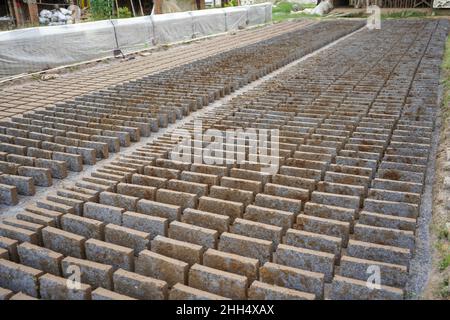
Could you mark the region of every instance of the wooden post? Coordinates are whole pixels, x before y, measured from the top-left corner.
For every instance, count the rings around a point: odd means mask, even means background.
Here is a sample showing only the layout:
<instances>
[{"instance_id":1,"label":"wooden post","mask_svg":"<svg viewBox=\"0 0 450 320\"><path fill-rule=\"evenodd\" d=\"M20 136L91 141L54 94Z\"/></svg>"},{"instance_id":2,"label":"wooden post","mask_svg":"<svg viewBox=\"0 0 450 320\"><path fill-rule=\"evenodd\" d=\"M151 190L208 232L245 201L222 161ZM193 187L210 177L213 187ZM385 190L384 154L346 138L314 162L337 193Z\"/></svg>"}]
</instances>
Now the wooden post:
<instances>
[{"instance_id":1,"label":"wooden post","mask_svg":"<svg viewBox=\"0 0 450 320\"><path fill-rule=\"evenodd\" d=\"M121 18L119 16L119 11L118 0L115 0L116 7L117 13L117 18Z\"/></svg>"},{"instance_id":2,"label":"wooden post","mask_svg":"<svg viewBox=\"0 0 450 320\"><path fill-rule=\"evenodd\" d=\"M14 14L16 25L17 26L23 25L25 21L24 20L23 12L21 6L21 5L19 2L19 0L12 0L13 7L14 11Z\"/></svg>"},{"instance_id":3,"label":"wooden post","mask_svg":"<svg viewBox=\"0 0 450 320\"><path fill-rule=\"evenodd\" d=\"M141 14L143 17L144 15L143 7L141 1L142 0L138 0L140 8Z\"/></svg>"},{"instance_id":4,"label":"wooden post","mask_svg":"<svg viewBox=\"0 0 450 320\"><path fill-rule=\"evenodd\" d=\"M154 0L154 8L153 10L154 14L161 14L162 12L162 0Z\"/></svg>"},{"instance_id":5,"label":"wooden post","mask_svg":"<svg viewBox=\"0 0 450 320\"><path fill-rule=\"evenodd\" d=\"M133 0L130 0L131 5L132 9L133 16L134 16L135 18L136 14L134 7Z\"/></svg>"},{"instance_id":6,"label":"wooden post","mask_svg":"<svg viewBox=\"0 0 450 320\"><path fill-rule=\"evenodd\" d=\"M27 6L28 4L28 9L30 18L30 22L33 24L39 24L39 14L37 4L35 1L28 1Z\"/></svg>"}]
</instances>

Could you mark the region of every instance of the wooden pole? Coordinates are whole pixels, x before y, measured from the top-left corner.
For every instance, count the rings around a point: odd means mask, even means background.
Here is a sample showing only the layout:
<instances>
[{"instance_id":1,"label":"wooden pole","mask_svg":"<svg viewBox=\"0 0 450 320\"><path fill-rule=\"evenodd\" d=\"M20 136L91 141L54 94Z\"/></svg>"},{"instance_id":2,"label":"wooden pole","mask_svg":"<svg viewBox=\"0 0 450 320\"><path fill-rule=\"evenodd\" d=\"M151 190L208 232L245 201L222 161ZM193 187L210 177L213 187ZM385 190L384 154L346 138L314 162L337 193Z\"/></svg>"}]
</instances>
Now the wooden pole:
<instances>
[{"instance_id":1,"label":"wooden pole","mask_svg":"<svg viewBox=\"0 0 450 320\"><path fill-rule=\"evenodd\" d=\"M130 0L131 5L134 18L135 16L136 18L136 13L134 7L133 0Z\"/></svg>"},{"instance_id":2,"label":"wooden pole","mask_svg":"<svg viewBox=\"0 0 450 320\"><path fill-rule=\"evenodd\" d=\"M115 0L116 7L117 13L117 18L119 18L119 11L118 0Z\"/></svg>"},{"instance_id":3,"label":"wooden pole","mask_svg":"<svg viewBox=\"0 0 450 320\"><path fill-rule=\"evenodd\" d=\"M143 17L144 15L143 7L141 1L142 0L138 0L140 8L141 14Z\"/></svg>"}]
</instances>

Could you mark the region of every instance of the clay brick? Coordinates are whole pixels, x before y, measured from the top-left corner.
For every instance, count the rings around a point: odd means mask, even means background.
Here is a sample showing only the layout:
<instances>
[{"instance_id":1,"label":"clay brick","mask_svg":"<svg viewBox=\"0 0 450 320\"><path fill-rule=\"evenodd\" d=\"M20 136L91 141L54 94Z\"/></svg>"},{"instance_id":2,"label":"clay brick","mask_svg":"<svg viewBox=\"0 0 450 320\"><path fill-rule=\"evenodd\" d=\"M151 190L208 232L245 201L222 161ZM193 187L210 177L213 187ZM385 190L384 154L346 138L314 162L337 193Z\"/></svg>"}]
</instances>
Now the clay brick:
<instances>
[{"instance_id":1,"label":"clay brick","mask_svg":"<svg viewBox=\"0 0 450 320\"><path fill-rule=\"evenodd\" d=\"M111 243L126 247L133 248L134 250L134 254L138 255L139 252L148 248L150 243L150 235L147 233L125 227L112 224L105 225L105 241Z\"/></svg>"},{"instance_id":2,"label":"clay brick","mask_svg":"<svg viewBox=\"0 0 450 320\"><path fill-rule=\"evenodd\" d=\"M61 189L57 190L57 195L62 197L79 200L85 202L97 202L98 200L98 192L88 193L89 189L79 190L75 188L71 189Z\"/></svg>"},{"instance_id":3,"label":"clay brick","mask_svg":"<svg viewBox=\"0 0 450 320\"><path fill-rule=\"evenodd\" d=\"M94 239L88 239L85 243L86 256L88 260L94 261L100 263L110 265L116 270L120 268L127 270L134 270L134 262L133 249L110 243Z\"/></svg>"},{"instance_id":4,"label":"clay brick","mask_svg":"<svg viewBox=\"0 0 450 320\"><path fill-rule=\"evenodd\" d=\"M1 248L0 249L0 259L4 259L9 260L9 254L8 250Z\"/></svg>"},{"instance_id":5,"label":"clay brick","mask_svg":"<svg viewBox=\"0 0 450 320\"><path fill-rule=\"evenodd\" d=\"M300 269L268 262L260 268L260 281L270 284L288 288L314 294L317 299L322 299L324 294L324 275L322 274Z\"/></svg>"},{"instance_id":6,"label":"clay brick","mask_svg":"<svg viewBox=\"0 0 450 320\"><path fill-rule=\"evenodd\" d=\"M418 205L407 203L396 202L379 200L371 199L365 199L364 204L364 209L365 211L381 213L383 214L396 216L409 218L416 219L419 214L419 209Z\"/></svg>"},{"instance_id":7,"label":"clay brick","mask_svg":"<svg viewBox=\"0 0 450 320\"><path fill-rule=\"evenodd\" d=\"M53 152L51 151L41 149L32 147L29 147L27 150L27 156L29 157L33 157L37 158L42 159L52 159L52 156ZM35 159L37 160L39 159Z\"/></svg>"},{"instance_id":8,"label":"clay brick","mask_svg":"<svg viewBox=\"0 0 450 320\"><path fill-rule=\"evenodd\" d=\"M71 206L55 202L48 200L37 200L36 203L37 207L45 209L52 211L61 212L59 213L67 214L65 213L75 214L75 209Z\"/></svg>"},{"instance_id":9,"label":"clay brick","mask_svg":"<svg viewBox=\"0 0 450 320\"><path fill-rule=\"evenodd\" d=\"M6 174L15 175L17 174L18 169L20 166L19 164L13 163L8 162L0 161L0 171Z\"/></svg>"},{"instance_id":10,"label":"clay brick","mask_svg":"<svg viewBox=\"0 0 450 320\"><path fill-rule=\"evenodd\" d=\"M314 300L316 295L300 291L277 286L258 281L254 281L251 285L248 291L248 296L249 300Z\"/></svg>"},{"instance_id":11,"label":"clay brick","mask_svg":"<svg viewBox=\"0 0 450 320\"><path fill-rule=\"evenodd\" d=\"M138 174L133 174L131 182L133 183L131 184L146 186L158 188L165 188L167 185L167 179L165 178L161 178L149 176Z\"/></svg>"},{"instance_id":12,"label":"clay brick","mask_svg":"<svg viewBox=\"0 0 450 320\"><path fill-rule=\"evenodd\" d=\"M264 194L257 194L255 198L255 205L257 206L275 209L285 211L291 212L295 214L300 213L302 205L301 200L297 200L276 196Z\"/></svg>"},{"instance_id":13,"label":"clay brick","mask_svg":"<svg viewBox=\"0 0 450 320\"><path fill-rule=\"evenodd\" d=\"M373 188L369 190L369 197L373 199L380 200L399 202L413 203L414 204L420 205L420 203L421 199L420 194L397 191L391 191Z\"/></svg>"},{"instance_id":14,"label":"clay brick","mask_svg":"<svg viewBox=\"0 0 450 320\"><path fill-rule=\"evenodd\" d=\"M113 271L113 267L109 265L103 264L82 259L75 258L71 257L66 257L61 261L62 270L64 277L67 278L71 276L74 272L70 266L75 266L79 268L80 274L80 279L82 283L89 284L93 288L102 287L106 289L112 290L113 286L112 277Z\"/></svg>"},{"instance_id":15,"label":"clay brick","mask_svg":"<svg viewBox=\"0 0 450 320\"><path fill-rule=\"evenodd\" d=\"M8 154L7 157L7 161L10 162L18 164L21 166L28 166L33 167L35 163L36 158L27 156L23 156L12 154Z\"/></svg>"},{"instance_id":16,"label":"clay brick","mask_svg":"<svg viewBox=\"0 0 450 320\"><path fill-rule=\"evenodd\" d=\"M148 234L150 240L159 235L166 236L168 231L168 219L141 214L140 213L127 211L123 213L122 220L122 225L125 227L130 228L144 232Z\"/></svg>"},{"instance_id":17,"label":"clay brick","mask_svg":"<svg viewBox=\"0 0 450 320\"><path fill-rule=\"evenodd\" d=\"M224 187L232 188L236 189L240 189L257 193L263 192L262 191L263 186L261 182L249 180L235 178L227 177L223 177L221 180L221 186Z\"/></svg>"},{"instance_id":18,"label":"clay brick","mask_svg":"<svg viewBox=\"0 0 450 320\"><path fill-rule=\"evenodd\" d=\"M170 222L168 233L170 238L182 241L193 243L208 248L215 248L217 244L218 238L218 232L215 230L205 228L177 221Z\"/></svg>"},{"instance_id":19,"label":"clay brick","mask_svg":"<svg viewBox=\"0 0 450 320\"><path fill-rule=\"evenodd\" d=\"M317 181L321 179L322 175L322 170L318 170L306 168L302 168L285 166L281 166L279 172L282 175L297 177L315 180Z\"/></svg>"},{"instance_id":20,"label":"clay brick","mask_svg":"<svg viewBox=\"0 0 450 320\"><path fill-rule=\"evenodd\" d=\"M272 177L272 183L274 184L297 188L302 189L310 190L314 190L316 187L316 180L312 179L297 177L290 176L286 175L277 174Z\"/></svg>"},{"instance_id":21,"label":"clay brick","mask_svg":"<svg viewBox=\"0 0 450 320\"><path fill-rule=\"evenodd\" d=\"M348 242L350 226L349 223L340 221L310 216L304 215L302 214L297 216L297 222L298 228L306 231L318 233L336 237L340 237L342 240L342 246L345 248Z\"/></svg>"},{"instance_id":22,"label":"clay brick","mask_svg":"<svg viewBox=\"0 0 450 320\"><path fill-rule=\"evenodd\" d=\"M189 264L183 261L177 260L148 250L144 250L140 252L136 262L136 273L147 276L166 281L170 287L178 283L187 284Z\"/></svg>"},{"instance_id":23,"label":"clay brick","mask_svg":"<svg viewBox=\"0 0 450 320\"><path fill-rule=\"evenodd\" d=\"M62 152L53 152L52 159L53 160L62 161L66 162L68 170L71 171L78 172L82 171L83 167L83 162L82 157L81 155L73 154Z\"/></svg>"},{"instance_id":24,"label":"clay brick","mask_svg":"<svg viewBox=\"0 0 450 320\"><path fill-rule=\"evenodd\" d=\"M342 242L341 238L324 235L323 234L313 233L301 230L292 229L288 229L284 239L284 243L288 245L307 249L321 251L329 253L334 254L337 260L339 260Z\"/></svg>"},{"instance_id":25,"label":"clay brick","mask_svg":"<svg viewBox=\"0 0 450 320\"><path fill-rule=\"evenodd\" d=\"M62 217L63 213L43 208L40 208L34 205L29 205L31 206L27 206L25 210L32 213L53 219L55 223L55 226L59 227L60 225L60 218Z\"/></svg>"},{"instance_id":26,"label":"clay brick","mask_svg":"<svg viewBox=\"0 0 450 320\"><path fill-rule=\"evenodd\" d=\"M180 220L181 211L181 207L174 205L161 203L154 201L142 199L137 202L137 212L150 215L168 219L169 221Z\"/></svg>"},{"instance_id":27,"label":"clay brick","mask_svg":"<svg viewBox=\"0 0 450 320\"><path fill-rule=\"evenodd\" d=\"M68 175L66 162L62 161L46 159L42 159L40 158L35 160L35 166L41 168L45 168L49 170L52 178L61 179L65 179Z\"/></svg>"},{"instance_id":28,"label":"clay brick","mask_svg":"<svg viewBox=\"0 0 450 320\"><path fill-rule=\"evenodd\" d=\"M194 194L198 197L205 196L208 194L208 185L206 184L190 182L185 181L173 179L168 181L167 188L171 190L179 191L180 192Z\"/></svg>"},{"instance_id":29,"label":"clay brick","mask_svg":"<svg viewBox=\"0 0 450 320\"><path fill-rule=\"evenodd\" d=\"M220 177L227 176L228 176L228 168L214 165L201 164L193 163L191 166L191 172L201 173L215 175Z\"/></svg>"},{"instance_id":30,"label":"clay brick","mask_svg":"<svg viewBox=\"0 0 450 320\"><path fill-rule=\"evenodd\" d=\"M321 218L341 221L348 222L352 225L356 217L356 211L353 209L344 208L335 206L320 204L312 202L306 202L304 209L304 214Z\"/></svg>"},{"instance_id":31,"label":"clay brick","mask_svg":"<svg viewBox=\"0 0 450 320\"><path fill-rule=\"evenodd\" d=\"M240 169L236 168L232 168L230 171L230 177L235 178L250 180L258 181L262 183L263 185L270 182L271 180L271 175L267 173L256 171Z\"/></svg>"},{"instance_id":32,"label":"clay brick","mask_svg":"<svg viewBox=\"0 0 450 320\"><path fill-rule=\"evenodd\" d=\"M403 230L410 231L415 231L416 227L416 219L402 217L398 217L389 215L375 213L371 212L361 211L359 215L359 223L369 225L380 227L390 228Z\"/></svg>"},{"instance_id":33,"label":"clay brick","mask_svg":"<svg viewBox=\"0 0 450 320\"><path fill-rule=\"evenodd\" d=\"M152 300L163 300L167 299L168 293L168 287L166 281L159 280L149 277L144 276L131 272L121 269L120 269L115 272L113 276L114 286L115 292L132 297L137 299Z\"/></svg>"},{"instance_id":34,"label":"clay brick","mask_svg":"<svg viewBox=\"0 0 450 320\"><path fill-rule=\"evenodd\" d=\"M69 232L85 237L87 239L92 238L102 240L104 239L104 228L107 223L100 221L79 216L70 214L67 214L61 217L61 225L63 230Z\"/></svg>"},{"instance_id":35,"label":"clay brick","mask_svg":"<svg viewBox=\"0 0 450 320\"><path fill-rule=\"evenodd\" d=\"M140 200L136 197L135 197L124 195L104 191L99 194L99 202L102 204L126 209L128 211L135 211L136 209L137 201Z\"/></svg>"},{"instance_id":36,"label":"clay brick","mask_svg":"<svg viewBox=\"0 0 450 320\"><path fill-rule=\"evenodd\" d=\"M86 181L77 181L75 184L76 187L79 188L87 190L91 190L99 192L104 191L112 191L114 190L114 186L108 186L90 182Z\"/></svg>"},{"instance_id":37,"label":"clay brick","mask_svg":"<svg viewBox=\"0 0 450 320\"><path fill-rule=\"evenodd\" d=\"M201 197L199 200L199 205L197 209L210 212L218 214L227 215L233 220L238 217L242 217L243 209L243 203L229 201L208 197Z\"/></svg>"},{"instance_id":38,"label":"clay brick","mask_svg":"<svg viewBox=\"0 0 450 320\"><path fill-rule=\"evenodd\" d=\"M257 259L262 263L264 263L271 260L273 250L273 246L271 241L253 238L224 232L221 235L219 243L218 248L221 251L238 254Z\"/></svg>"},{"instance_id":39,"label":"clay brick","mask_svg":"<svg viewBox=\"0 0 450 320\"><path fill-rule=\"evenodd\" d=\"M92 295L92 300L136 300L136 299L120 294L117 293L100 287L91 292L91 297Z\"/></svg>"},{"instance_id":40,"label":"clay brick","mask_svg":"<svg viewBox=\"0 0 450 320\"><path fill-rule=\"evenodd\" d=\"M145 166L144 169L144 175L158 177L158 178L173 179L179 179L180 175L180 170L165 168L158 167L154 166Z\"/></svg>"},{"instance_id":41,"label":"clay brick","mask_svg":"<svg viewBox=\"0 0 450 320\"><path fill-rule=\"evenodd\" d=\"M347 253L350 256L368 260L383 261L388 263L397 264L408 266L412 255L411 251L408 249L371 243L354 240L350 240L348 244Z\"/></svg>"},{"instance_id":42,"label":"clay brick","mask_svg":"<svg viewBox=\"0 0 450 320\"><path fill-rule=\"evenodd\" d=\"M0 259L0 286L4 288L9 289L15 292L22 292L26 294L34 297L38 297L38 293L39 287L38 283L38 278L45 273L40 270L19 264L6 260Z\"/></svg>"},{"instance_id":43,"label":"clay brick","mask_svg":"<svg viewBox=\"0 0 450 320\"><path fill-rule=\"evenodd\" d=\"M61 270L60 265L63 255L48 249L44 248L28 243L23 243L17 247L19 258L21 263L27 266L44 271L44 272L59 276L61 275Z\"/></svg>"},{"instance_id":44,"label":"clay brick","mask_svg":"<svg viewBox=\"0 0 450 320\"><path fill-rule=\"evenodd\" d=\"M19 292L9 298L9 300L39 300L38 298L32 297L21 292Z\"/></svg>"},{"instance_id":45,"label":"clay brick","mask_svg":"<svg viewBox=\"0 0 450 320\"><path fill-rule=\"evenodd\" d=\"M314 202L322 204L342 207L357 210L360 206L360 198L355 196L350 196L340 195L328 193L313 191L310 199Z\"/></svg>"},{"instance_id":46,"label":"clay brick","mask_svg":"<svg viewBox=\"0 0 450 320\"><path fill-rule=\"evenodd\" d=\"M79 258L84 258L85 254L84 245L86 239L84 237L65 231L56 228L50 227L45 227L42 231L42 237L44 246L49 249L60 253L66 256L71 256Z\"/></svg>"},{"instance_id":47,"label":"clay brick","mask_svg":"<svg viewBox=\"0 0 450 320\"><path fill-rule=\"evenodd\" d=\"M35 188L34 183L32 178L28 177L16 176L7 174L4 174L0 175L0 183L2 184L15 186L17 189L18 194L22 195L31 196L35 194Z\"/></svg>"},{"instance_id":48,"label":"clay brick","mask_svg":"<svg viewBox=\"0 0 450 320\"><path fill-rule=\"evenodd\" d=\"M286 198L294 199L299 201L303 201L305 202L309 200L310 196L310 190L306 189L299 188L286 186L275 184L268 183L265 186L264 192L269 195Z\"/></svg>"},{"instance_id":49,"label":"clay brick","mask_svg":"<svg viewBox=\"0 0 450 320\"><path fill-rule=\"evenodd\" d=\"M372 289L368 287L366 281L362 281L339 276L335 276L333 280L330 295L330 299L335 300L403 300L404 295L402 290L396 288L385 286L381 286L381 289Z\"/></svg>"},{"instance_id":50,"label":"clay brick","mask_svg":"<svg viewBox=\"0 0 450 320\"><path fill-rule=\"evenodd\" d=\"M188 263L190 265L197 263L201 263L202 260L203 250L202 246L161 236L157 235L151 242L151 251Z\"/></svg>"},{"instance_id":51,"label":"clay brick","mask_svg":"<svg viewBox=\"0 0 450 320\"><path fill-rule=\"evenodd\" d=\"M173 205L180 206L182 210L189 208L194 208L197 206L198 198L195 194L176 191L165 189L158 189L156 195L156 201L164 203L172 204Z\"/></svg>"},{"instance_id":52,"label":"clay brick","mask_svg":"<svg viewBox=\"0 0 450 320\"><path fill-rule=\"evenodd\" d=\"M122 215L125 210L124 209L112 206L101 204L90 202L86 202L83 209L85 217L101 221L108 223L112 223L118 225L122 225Z\"/></svg>"},{"instance_id":53,"label":"clay brick","mask_svg":"<svg viewBox=\"0 0 450 320\"><path fill-rule=\"evenodd\" d=\"M186 170L190 170L191 163L187 162L184 162L160 158L155 160L157 161L156 162L157 166L167 168L176 169L181 171Z\"/></svg>"},{"instance_id":54,"label":"clay brick","mask_svg":"<svg viewBox=\"0 0 450 320\"><path fill-rule=\"evenodd\" d=\"M335 258L334 254L326 253L319 251L296 247L283 244L280 244L274 254L274 263L315 272L324 274L324 282L331 282L334 272L334 264Z\"/></svg>"},{"instance_id":55,"label":"clay brick","mask_svg":"<svg viewBox=\"0 0 450 320\"><path fill-rule=\"evenodd\" d=\"M259 269L259 260L247 257L240 255L229 253L224 252L213 249L208 249L203 256L203 265L208 267L242 275L248 278L249 283L253 282L254 280L258 279Z\"/></svg>"},{"instance_id":56,"label":"clay brick","mask_svg":"<svg viewBox=\"0 0 450 320\"><path fill-rule=\"evenodd\" d=\"M368 271L370 266L376 266L380 268L381 278L381 285L384 285L398 287L404 287L406 283L408 276L407 268L404 266L381 262L376 262L372 260L368 260L351 257L347 256L343 256L340 262L340 275L344 277L354 278L360 280L364 281L368 281L370 274Z\"/></svg>"},{"instance_id":57,"label":"clay brick","mask_svg":"<svg viewBox=\"0 0 450 320\"><path fill-rule=\"evenodd\" d=\"M209 229L217 230L220 233L228 231L228 229L230 222L230 217L222 215L199 210L191 209L184 209L181 219L182 222L191 224Z\"/></svg>"},{"instance_id":58,"label":"clay brick","mask_svg":"<svg viewBox=\"0 0 450 320\"><path fill-rule=\"evenodd\" d=\"M278 226L284 229L292 227L294 220L295 215L291 212L262 207L257 206L253 205L249 205L246 209L244 216L244 218L250 220L254 221L273 225Z\"/></svg>"},{"instance_id":59,"label":"clay brick","mask_svg":"<svg viewBox=\"0 0 450 320\"><path fill-rule=\"evenodd\" d=\"M20 220L33 223L38 224L45 226L56 226L55 221L51 218L36 214L24 211L25 212L21 212L16 215L16 218Z\"/></svg>"},{"instance_id":60,"label":"clay brick","mask_svg":"<svg viewBox=\"0 0 450 320\"><path fill-rule=\"evenodd\" d=\"M96 164L96 160L97 156L96 151L95 149L87 148L72 146L67 146L66 148L66 152L70 154L73 154L80 155L82 159L83 164L92 165Z\"/></svg>"},{"instance_id":61,"label":"clay brick","mask_svg":"<svg viewBox=\"0 0 450 320\"><path fill-rule=\"evenodd\" d=\"M91 286L84 284L80 284L80 288L76 288L72 289L67 286L67 281L66 279L49 274L45 274L39 278L39 285L40 295L42 299L51 300L91 300Z\"/></svg>"},{"instance_id":62,"label":"clay brick","mask_svg":"<svg viewBox=\"0 0 450 320\"><path fill-rule=\"evenodd\" d=\"M254 202L254 196L253 192L238 189L234 189L220 186L212 186L210 190L209 196L213 198L218 198L224 200L238 202L242 202L246 206Z\"/></svg>"},{"instance_id":63,"label":"clay brick","mask_svg":"<svg viewBox=\"0 0 450 320\"><path fill-rule=\"evenodd\" d=\"M396 246L409 249L413 252L415 245L415 237L413 232L386 228L364 225L357 223L354 228L355 240L375 243L379 244L392 246Z\"/></svg>"},{"instance_id":64,"label":"clay brick","mask_svg":"<svg viewBox=\"0 0 450 320\"><path fill-rule=\"evenodd\" d=\"M230 232L236 234L265 240L272 241L274 245L278 245L281 241L283 230L281 227L279 227L267 224L256 222L249 220L237 218L234 222L230 227Z\"/></svg>"},{"instance_id":65,"label":"clay brick","mask_svg":"<svg viewBox=\"0 0 450 320\"><path fill-rule=\"evenodd\" d=\"M8 300L15 294L10 290L2 288L0 288L0 301L3 300Z\"/></svg>"},{"instance_id":66,"label":"clay brick","mask_svg":"<svg viewBox=\"0 0 450 320\"><path fill-rule=\"evenodd\" d=\"M2 203L8 205L16 205L18 202L18 195L17 188L14 186L7 185L3 184L0 184L0 203Z\"/></svg>"},{"instance_id":67,"label":"clay brick","mask_svg":"<svg viewBox=\"0 0 450 320\"><path fill-rule=\"evenodd\" d=\"M0 236L6 237L12 239L19 241L20 243L25 242L29 242L33 244L38 244L40 239L39 238L39 234L36 232L28 230L29 229L20 228L8 225L1 223L0 226Z\"/></svg>"},{"instance_id":68,"label":"clay brick","mask_svg":"<svg viewBox=\"0 0 450 320\"><path fill-rule=\"evenodd\" d=\"M16 145L2 142L1 144L0 142L0 151L8 153L11 153L20 155L25 156L26 154L27 147L25 146Z\"/></svg>"},{"instance_id":69,"label":"clay brick","mask_svg":"<svg viewBox=\"0 0 450 320\"><path fill-rule=\"evenodd\" d=\"M56 195L49 195L45 198L49 201L65 205L74 209L75 214L80 215L84 214L83 213L83 206L84 202L80 200L65 197Z\"/></svg>"},{"instance_id":70,"label":"clay brick","mask_svg":"<svg viewBox=\"0 0 450 320\"><path fill-rule=\"evenodd\" d=\"M2 248L8 251L9 256L10 260L15 262L19 262L19 258L17 250L17 247L19 243L19 241L12 239L6 237L0 236L0 248Z\"/></svg>"},{"instance_id":71,"label":"clay brick","mask_svg":"<svg viewBox=\"0 0 450 320\"><path fill-rule=\"evenodd\" d=\"M92 141L102 142L107 144L109 153L110 152L119 152L120 150L120 142L119 138L115 137L102 136L98 135L92 135L91 138Z\"/></svg>"},{"instance_id":72,"label":"clay brick","mask_svg":"<svg viewBox=\"0 0 450 320\"><path fill-rule=\"evenodd\" d=\"M247 295L247 286L248 282L247 277L204 266L198 264L194 264L189 271L189 286L202 290L233 299L246 299Z\"/></svg>"},{"instance_id":73,"label":"clay brick","mask_svg":"<svg viewBox=\"0 0 450 320\"><path fill-rule=\"evenodd\" d=\"M117 186L117 193L129 196L150 200L154 200L155 198L157 188L155 187L146 186L134 185L136 184L119 183Z\"/></svg>"},{"instance_id":74,"label":"clay brick","mask_svg":"<svg viewBox=\"0 0 450 320\"><path fill-rule=\"evenodd\" d=\"M230 299L220 296L201 290L184 285L180 283L176 283L172 288L170 292L169 300L228 300Z\"/></svg>"}]
</instances>

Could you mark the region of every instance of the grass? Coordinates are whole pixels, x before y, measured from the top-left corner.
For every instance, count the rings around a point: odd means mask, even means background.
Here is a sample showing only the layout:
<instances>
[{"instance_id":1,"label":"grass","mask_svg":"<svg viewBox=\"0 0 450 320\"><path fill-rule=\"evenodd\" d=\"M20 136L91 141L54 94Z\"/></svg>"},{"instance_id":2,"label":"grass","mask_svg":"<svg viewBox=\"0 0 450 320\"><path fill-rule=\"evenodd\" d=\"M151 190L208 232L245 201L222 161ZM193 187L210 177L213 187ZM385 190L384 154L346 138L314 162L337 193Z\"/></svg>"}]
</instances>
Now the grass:
<instances>
[{"instance_id":1,"label":"grass","mask_svg":"<svg viewBox=\"0 0 450 320\"><path fill-rule=\"evenodd\" d=\"M450 254L448 254L442 258L439 264L439 267L440 271L444 271L445 270L449 267L450 263Z\"/></svg>"},{"instance_id":2,"label":"grass","mask_svg":"<svg viewBox=\"0 0 450 320\"><path fill-rule=\"evenodd\" d=\"M317 5L313 4L298 4L282 1L284 2L280 2L273 6L272 11L272 21L277 22L291 19L306 18L312 18L321 17L318 15L311 15L309 14L292 12L293 7L297 5L300 11L306 8L313 8Z\"/></svg>"},{"instance_id":3,"label":"grass","mask_svg":"<svg viewBox=\"0 0 450 320\"><path fill-rule=\"evenodd\" d=\"M381 19L396 19L403 18L401 19L408 18L422 18L430 15L428 14L430 13L420 11L408 10L404 10L402 11L393 12L382 14L381 15Z\"/></svg>"}]
</instances>

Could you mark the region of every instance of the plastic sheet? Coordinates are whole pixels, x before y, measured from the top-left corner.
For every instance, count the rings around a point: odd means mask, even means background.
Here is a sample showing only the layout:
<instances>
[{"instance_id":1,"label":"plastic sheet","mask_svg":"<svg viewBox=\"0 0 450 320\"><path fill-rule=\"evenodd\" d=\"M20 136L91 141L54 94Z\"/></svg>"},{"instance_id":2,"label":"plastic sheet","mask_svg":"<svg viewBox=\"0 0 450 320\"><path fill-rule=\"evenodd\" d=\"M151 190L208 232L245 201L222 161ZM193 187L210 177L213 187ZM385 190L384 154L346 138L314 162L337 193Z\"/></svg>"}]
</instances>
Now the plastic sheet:
<instances>
[{"instance_id":1,"label":"plastic sheet","mask_svg":"<svg viewBox=\"0 0 450 320\"><path fill-rule=\"evenodd\" d=\"M127 53L136 51L148 48L153 46L154 37L153 34L153 24L150 16L141 17L126 19L119 19L111 20L115 28L115 32L117 39L117 46L121 49L123 53Z\"/></svg>"},{"instance_id":2,"label":"plastic sheet","mask_svg":"<svg viewBox=\"0 0 450 320\"><path fill-rule=\"evenodd\" d=\"M248 23L247 16L247 8L243 7L231 7L224 9L225 14L226 28L227 31L232 31L245 28L246 27Z\"/></svg>"},{"instance_id":3,"label":"plastic sheet","mask_svg":"<svg viewBox=\"0 0 450 320\"><path fill-rule=\"evenodd\" d=\"M186 41L201 37L222 33L269 22L271 19L272 3L264 3L255 5L174 13L124 19L107 20L85 23L46 27L40 27L0 32L0 78L8 77L19 74L39 71L51 68L105 58L113 56L114 50L119 49L124 53L128 53L148 48L152 46Z\"/></svg>"},{"instance_id":4,"label":"plastic sheet","mask_svg":"<svg viewBox=\"0 0 450 320\"><path fill-rule=\"evenodd\" d=\"M193 11L189 12L191 14L193 21L194 36L195 38L207 36L227 32L226 28L225 11L222 9L212 9L208 10Z\"/></svg>"}]
</instances>

